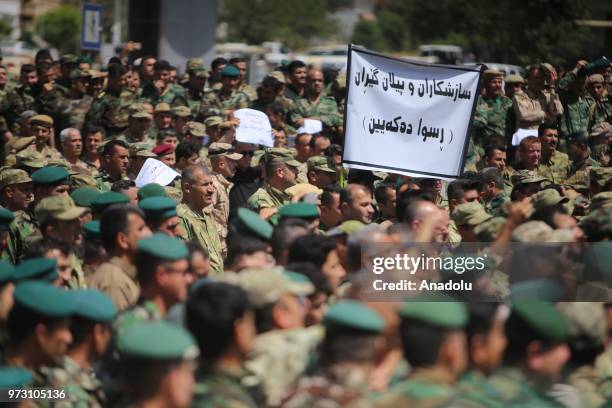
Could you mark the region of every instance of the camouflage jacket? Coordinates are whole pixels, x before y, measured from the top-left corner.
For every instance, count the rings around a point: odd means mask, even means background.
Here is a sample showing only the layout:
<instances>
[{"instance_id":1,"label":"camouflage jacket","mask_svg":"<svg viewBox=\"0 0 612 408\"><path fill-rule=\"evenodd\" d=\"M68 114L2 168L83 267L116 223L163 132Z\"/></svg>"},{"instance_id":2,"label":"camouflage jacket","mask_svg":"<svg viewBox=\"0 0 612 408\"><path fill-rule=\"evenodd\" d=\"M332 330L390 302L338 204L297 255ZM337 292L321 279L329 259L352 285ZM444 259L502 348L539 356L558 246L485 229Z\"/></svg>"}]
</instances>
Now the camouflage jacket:
<instances>
[{"instance_id":1,"label":"camouflage jacket","mask_svg":"<svg viewBox=\"0 0 612 408\"><path fill-rule=\"evenodd\" d=\"M19 134L18 119L22 112L29 110L39 111L37 99L38 96L36 91L31 86L19 85L11 91L9 91L6 97L7 99L5 107L6 111L3 113L8 124L11 129L15 134Z\"/></svg>"},{"instance_id":2,"label":"camouflage jacket","mask_svg":"<svg viewBox=\"0 0 612 408\"><path fill-rule=\"evenodd\" d=\"M504 406L529 407L563 407L558 402L550 398L546 393L547 390L534 388L531 384L532 383L519 368L503 367L495 372L487 381L487 389L492 388L499 400Z\"/></svg>"},{"instance_id":3,"label":"camouflage jacket","mask_svg":"<svg viewBox=\"0 0 612 408\"><path fill-rule=\"evenodd\" d=\"M114 332L117 333L126 328L138 323L155 321L159 321L163 319L162 315L154 302L141 299L138 303L132 306L119 315L113 323Z\"/></svg>"},{"instance_id":4,"label":"camouflage jacket","mask_svg":"<svg viewBox=\"0 0 612 408\"><path fill-rule=\"evenodd\" d=\"M188 205L183 203L177 206L177 212L182 224L182 239L186 241L197 240L202 246L208 250L211 263L211 274L218 274L223 272L223 260L221 250L221 240L215 222L211 213L211 209L205 209L198 213L191 209Z\"/></svg>"},{"instance_id":5,"label":"camouflage jacket","mask_svg":"<svg viewBox=\"0 0 612 408\"><path fill-rule=\"evenodd\" d=\"M577 390L584 407L598 407L603 406L609 396L610 395L604 395L605 390L602 386L604 379L596 369L595 366L585 365L576 369L567 376L567 382Z\"/></svg>"},{"instance_id":6,"label":"camouflage jacket","mask_svg":"<svg viewBox=\"0 0 612 408\"><path fill-rule=\"evenodd\" d=\"M320 96L318 100L314 103L305 97L295 100L291 110L290 117L292 122L294 123L299 119L311 118L320 120L325 125L331 127L337 127L342 126L343 118L338 109L335 99L328 97Z\"/></svg>"},{"instance_id":7,"label":"camouflage jacket","mask_svg":"<svg viewBox=\"0 0 612 408\"><path fill-rule=\"evenodd\" d=\"M198 114L198 119L202 121L211 116L220 116L225 118L226 116L225 112L228 110L235 110L248 107L249 103L249 98L245 93L235 90L228 95L224 94L223 89L216 89L205 93L201 102Z\"/></svg>"},{"instance_id":8,"label":"camouflage jacket","mask_svg":"<svg viewBox=\"0 0 612 408\"><path fill-rule=\"evenodd\" d=\"M110 192L113 183L120 180L126 179L126 176L123 176L119 179L114 179L104 170L100 170L94 179L95 179L96 183L96 188L102 192Z\"/></svg>"},{"instance_id":9,"label":"camouflage jacket","mask_svg":"<svg viewBox=\"0 0 612 408\"><path fill-rule=\"evenodd\" d=\"M112 139L127 128L129 115L128 109L130 105L137 102L137 97L132 91L125 89L119 94L108 90L100 92L95 98L86 116L86 121L91 125L103 127L107 133L107 138Z\"/></svg>"},{"instance_id":10,"label":"camouflage jacket","mask_svg":"<svg viewBox=\"0 0 612 408\"><path fill-rule=\"evenodd\" d=\"M93 102L93 97L85 94L83 97L74 99L67 97L62 97L58 98L54 101L52 113L58 124L55 128L63 129L71 127L82 130L85 123L85 118L90 109Z\"/></svg>"},{"instance_id":11,"label":"camouflage jacket","mask_svg":"<svg viewBox=\"0 0 612 408\"><path fill-rule=\"evenodd\" d=\"M541 162L537 169L538 174L557 184L562 184L567 178L571 162L566 154L557 150L554 156L550 155L547 159L542 154Z\"/></svg>"},{"instance_id":12,"label":"camouflage jacket","mask_svg":"<svg viewBox=\"0 0 612 408\"><path fill-rule=\"evenodd\" d=\"M213 209L212 213L216 224L217 229L221 242L222 255L225 257L227 254L227 246L225 241L228 233L228 221L230 205L229 200L229 193L233 186L233 184L220 174L214 174L213 181L215 188L215 193L213 199Z\"/></svg>"},{"instance_id":13,"label":"camouflage jacket","mask_svg":"<svg viewBox=\"0 0 612 408\"><path fill-rule=\"evenodd\" d=\"M610 144L599 144L591 147L591 157L598 162L601 166L606 167L610 164Z\"/></svg>"},{"instance_id":14,"label":"camouflage jacket","mask_svg":"<svg viewBox=\"0 0 612 408\"><path fill-rule=\"evenodd\" d=\"M590 104L588 113L589 117L589 130L594 125L601 122L607 121L608 123L612 123L612 101L607 93L601 98L602 99L597 100L593 98L587 98L587 100Z\"/></svg>"},{"instance_id":15,"label":"camouflage jacket","mask_svg":"<svg viewBox=\"0 0 612 408\"><path fill-rule=\"evenodd\" d=\"M66 399L60 401L56 401L47 405L59 408L67 408L71 407L80 408L94 408L104 406L105 400L105 394L101 382L92 369L87 370L82 368L78 365L69 357L65 355L62 367L47 369L46 386L58 389L63 389L66 394Z\"/></svg>"},{"instance_id":16,"label":"camouflage jacket","mask_svg":"<svg viewBox=\"0 0 612 408\"><path fill-rule=\"evenodd\" d=\"M197 89L186 88L185 93L186 106L190 109L192 114L194 117L198 114L200 107L204 94L204 90L202 89L199 90Z\"/></svg>"},{"instance_id":17,"label":"camouflage jacket","mask_svg":"<svg viewBox=\"0 0 612 408\"><path fill-rule=\"evenodd\" d=\"M42 234L38 223L29 211L15 211L15 218L9 226L9 237L7 246L2 254L2 259L10 262L15 265L19 263L27 247L34 241L42 237Z\"/></svg>"},{"instance_id":18,"label":"camouflage jacket","mask_svg":"<svg viewBox=\"0 0 612 408\"><path fill-rule=\"evenodd\" d=\"M187 96L184 88L178 85L170 84L165 92L161 95L158 94L153 82L147 82L142 89L141 99L144 99L154 106L160 103L168 103L171 107L182 106L187 106Z\"/></svg>"},{"instance_id":19,"label":"camouflage jacket","mask_svg":"<svg viewBox=\"0 0 612 408\"><path fill-rule=\"evenodd\" d=\"M247 200L247 206L252 210L258 212L264 208L280 208L281 206L290 202L290 197L284 192L272 187L269 183L265 183Z\"/></svg>"},{"instance_id":20,"label":"camouflage jacket","mask_svg":"<svg viewBox=\"0 0 612 408\"><path fill-rule=\"evenodd\" d=\"M242 92L247 95L250 101L255 100L257 97L257 93L253 87L243 82L237 89L237 91Z\"/></svg>"},{"instance_id":21,"label":"camouflage jacket","mask_svg":"<svg viewBox=\"0 0 612 408\"><path fill-rule=\"evenodd\" d=\"M506 191L502 191L502 192L489 201L485 205L485 210L490 214L495 216L502 215L502 211L501 208L504 203L511 201L509 194L506 193Z\"/></svg>"},{"instance_id":22,"label":"camouflage jacket","mask_svg":"<svg viewBox=\"0 0 612 408\"><path fill-rule=\"evenodd\" d=\"M473 124L474 130L476 131L478 143L482 145L487 140L493 137L501 138L505 138L507 134L507 128L506 130L508 112L512 109L512 100L505 96L500 96L493 98L485 98L481 96L478 99Z\"/></svg>"},{"instance_id":23,"label":"camouflage jacket","mask_svg":"<svg viewBox=\"0 0 612 408\"><path fill-rule=\"evenodd\" d=\"M577 163L571 163L569 169L568 173L568 177L563 184L573 186L577 188L585 190L590 187L590 179L589 172L591 167L600 167L599 163L589 156L585 159Z\"/></svg>"},{"instance_id":24,"label":"camouflage jacket","mask_svg":"<svg viewBox=\"0 0 612 408\"><path fill-rule=\"evenodd\" d=\"M243 408L254 408L258 406L255 400L243 383L243 379L247 377L248 373L244 370L237 370L223 369L219 368L206 373L198 373L196 377L196 382L193 401L191 406L195 408L220 407Z\"/></svg>"}]
</instances>

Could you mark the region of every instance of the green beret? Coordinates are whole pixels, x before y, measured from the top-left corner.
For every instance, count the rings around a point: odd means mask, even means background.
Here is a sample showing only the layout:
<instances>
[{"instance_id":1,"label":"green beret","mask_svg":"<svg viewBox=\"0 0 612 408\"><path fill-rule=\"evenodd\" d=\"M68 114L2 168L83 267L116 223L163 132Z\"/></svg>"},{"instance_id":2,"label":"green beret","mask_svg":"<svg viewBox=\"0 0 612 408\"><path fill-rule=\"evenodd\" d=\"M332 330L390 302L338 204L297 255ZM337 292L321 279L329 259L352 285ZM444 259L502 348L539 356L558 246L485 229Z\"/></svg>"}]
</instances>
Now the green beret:
<instances>
[{"instance_id":1,"label":"green beret","mask_svg":"<svg viewBox=\"0 0 612 408\"><path fill-rule=\"evenodd\" d=\"M137 193L139 201L150 197L160 196L161 197L166 197L167 195L165 191L164 187L156 183L150 183L145 185L139 189Z\"/></svg>"},{"instance_id":2,"label":"green beret","mask_svg":"<svg viewBox=\"0 0 612 408\"><path fill-rule=\"evenodd\" d=\"M586 276L593 280L597 279L598 280L603 278L603 282L610 282L612 279L612 271L609 266L612 265L612 242L608 241L602 241L600 242L592 242L584 252L583 257Z\"/></svg>"},{"instance_id":3,"label":"green beret","mask_svg":"<svg viewBox=\"0 0 612 408\"><path fill-rule=\"evenodd\" d=\"M111 298L107 295L97 290L89 289L79 289L72 292L74 296L75 308L74 315L97 322L109 322L113 321L117 313L117 309Z\"/></svg>"},{"instance_id":4,"label":"green beret","mask_svg":"<svg viewBox=\"0 0 612 408\"><path fill-rule=\"evenodd\" d=\"M186 245L180 240L162 233L157 233L140 240L137 245L137 251L146 253L157 258L173 261L187 258L189 254Z\"/></svg>"},{"instance_id":5,"label":"green beret","mask_svg":"<svg viewBox=\"0 0 612 408\"><path fill-rule=\"evenodd\" d=\"M0 368L0 388L24 388L30 386L33 380L33 376L31 371L27 369L19 367L7 367L9 366Z\"/></svg>"},{"instance_id":6,"label":"green beret","mask_svg":"<svg viewBox=\"0 0 612 408\"><path fill-rule=\"evenodd\" d=\"M318 218L319 216L318 207L314 204L301 202L299 203L290 203L282 206L279 210L279 216L282 218L304 218L309 219Z\"/></svg>"},{"instance_id":7,"label":"green beret","mask_svg":"<svg viewBox=\"0 0 612 408\"><path fill-rule=\"evenodd\" d=\"M15 217L14 213L9 210L2 208L0 208L0 231L8 231L9 229L10 224L11 224Z\"/></svg>"},{"instance_id":8,"label":"green beret","mask_svg":"<svg viewBox=\"0 0 612 408\"><path fill-rule=\"evenodd\" d=\"M88 222L83 225L83 231L85 235L86 236L92 238L99 238L100 236L100 221L98 220L94 220L89 222Z\"/></svg>"},{"instance_id":9,"label":"green beret","mask_svg":"<svg viewBox=\"0 0 612 408\"><path fill-rule=\"evenodd\" d=\"M239 69L234 66L235 65L228 64L227 66L222 69L220 73L221 77L239 77L240 73Z\"/></svg>"},{"instance_id":10,"label":"green beret","mask_svg":"<svg viewBox=\"0 0 612 408\"><path fill-rule=\"evenodd\" d=\"M468 316L466 308L462 303L455 301L448 295L437 294L435 295L423 295L416 299L405 303L400 312L401 317L414 319L426 323L448 329L459 329L465 327L468 320Z\"/></svg>"},{"instance_id":11,"label":"green beret","mask_svg":"<svg viewBox=\"0 0 612 408\"><path fill-rule=\"evenodd\" d=\"M54 318L63 318L71 316L75 310L74 301L74 296L71 291L55 287L45 282L33 281L28 281L17 284L15 291L14 296L16 303L37 313L46 316Z\"/></svg>"},{"instance_id":12,"label":"green beret","mask_svg":"<svg viewBox=\"0 0 612 408\"><path fill-rule=\"evenodd\" d=\"M112 191L100 194L92 200L91 204L92 210L96 213L103 213L105 209L112 205L119 204L129 204L129 197L121 193Z\"/></svg>"},{"instance_id":13,"label":"green beret","mask_svg":"<svg viewBox=\"0 0 612 408\"><path fill-rule=\"evenodd\" d=\"M181 327L161 321L157 322L149 322L132 325L119 332L117 343L118 351L124 356L135 358L150 360L191 360L196 358L198 354L198 350L194 340L190 333Z\"/></svg>"},{"instance_id":14,"label":"green beret","mask_svg":"<svg viewBox=\"0 0 612 408\"><path fill-rule=\"evenodd\" d=\"M560 283L554 280L546 278L542 278L538 279L530 279L512 284L510 288L510 299L513 301L539 301L556 302L562 300L565 293L564 289Z\"/></svg>"},{"instance_id":15,"label":"green beret","mask_svg":"<svg viewBox=\"0 0 612 408\"><path fill-rule=\"evenodd\" d=\"M61 167L44 167L39 170L35 171L32 175L32 182L36 184L47 185L52 185L70 181L69 180L69 172L65 169Z\"/></svg>"},{"instance_id":16,"label":"green beret","mask_svg":"<svg viewBox=\"0 0 612 408\"><path fill-rule=\"evenodd\" d=\"M611 66L611 62L605 57L602 57L589 63L585 66L585 69L587 73L595 73L603 70Z\"/></svg>"},{"instance_id":17,"label":"green beret","mask_svg":"<svg viewBox=\"0 0 612 408\"><path fill-rule=\"evenodd\" d=\"M82 187L73 191L70 195L73 200L77 206L84 207L91 207L92 201L102 193L97 189L89 187Z\"/></svg>"},{"instance_id":18,"label":"green beret","mask_svg":"<svg viewBox=\"0 0 612 408\"><path fill-rule=\"evenodd\" d=\"M563 314L550 303L544 302L526 302L513 303L511 314L506 323L506 332L510 341L522 339L531 340L542 340L556 342L562 342L568 338L569 330L567 321Z\"/></svg>"},{"instance_id":19,"label":"green beret","mask_svg":"<svg viewBox=\"0 0 612 408\"><path fill-rule=\"evenodd\" d=\"M244 208L239 208L237 212L237 216L236 221L238 227L241 227L263 239L268 240L272 237L273 229L272 225L267 221L262 218L256 213L248 209Z\"/></svg>"},{"instance_id":20,"label":"green beret","mask_svg":"<svg viewBox=\"0 0 612 408\"><path fill-rule=\"evenodd\" d=\"M145 198L139 202L138 206L144 211L147 218L150 219L166 219L173 217L177 215L176 208L176 202L170 198L166 197L156 196Z\"/></svg>"},{"instance_id":21,"label":"green beret","mask_svg":"<svg viewBox=\"0 0 612 408\"><path fill-rule=\"evenodd\" d=\"M59 276L57 270L56 259L43 258L39 257L40 258L32 258L24 261L18 265L17 265L15 274L17 281L36 280L51 282L55 281Z\"/></svg>"},{"instance_id":22,"label":"green beret","mask_svg":"<svg viewBox=\"0 0 612 408\"><path fill-rule=\"evenodd\" d=\"M2 285L8 282L10 282L14 281L16 272L14 266L10 263L6 261L2 260L0 260L0 285Z\"/></svg>"},{"instance_id":23,"label":"green beret","mask_svg":"<svg viewBox=\"0 0 612 408\"><path fill-rule=\"evenodd\" d=\"M341 300L330 306L324 318L324 323L327 328L336 327L340 328L353 329L369 332L380 333L384 327L384 321L378 313L364 303L353 300Z\"/></svg>"}]
</instances>

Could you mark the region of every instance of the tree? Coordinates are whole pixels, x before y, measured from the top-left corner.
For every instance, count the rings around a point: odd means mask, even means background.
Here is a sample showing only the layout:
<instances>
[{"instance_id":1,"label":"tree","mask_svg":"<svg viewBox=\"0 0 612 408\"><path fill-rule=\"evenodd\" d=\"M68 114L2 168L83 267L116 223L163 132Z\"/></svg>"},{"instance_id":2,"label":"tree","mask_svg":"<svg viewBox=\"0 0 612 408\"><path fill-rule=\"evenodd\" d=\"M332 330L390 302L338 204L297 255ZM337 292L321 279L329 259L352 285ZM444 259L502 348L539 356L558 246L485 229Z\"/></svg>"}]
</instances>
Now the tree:
<instances>
[{"instance_id":1,"label":"tree","mask_svg":"<svg viewBox=\"0 0 612 408\"><path fill-rule=\"evenodd\" d=\"M65 5L48 12L38 18L36 24L36 31L38 35L54 47L60 50L61 53L72 53L76 52L80 38L81 22L81 13L76 7L69 5Z\"/></svg>"},{"instance_id":2,"label":"tree","mask_svg":"<svg viewBox=\"0 0 612 408\"><path fill-rule=\"evenodd\" d=\"M361 45L372 50L383 51L388 48L385 37L377 21L361 21L356 24L353 34L352 41L355 44Z\"/></svg>"}]
</instances>

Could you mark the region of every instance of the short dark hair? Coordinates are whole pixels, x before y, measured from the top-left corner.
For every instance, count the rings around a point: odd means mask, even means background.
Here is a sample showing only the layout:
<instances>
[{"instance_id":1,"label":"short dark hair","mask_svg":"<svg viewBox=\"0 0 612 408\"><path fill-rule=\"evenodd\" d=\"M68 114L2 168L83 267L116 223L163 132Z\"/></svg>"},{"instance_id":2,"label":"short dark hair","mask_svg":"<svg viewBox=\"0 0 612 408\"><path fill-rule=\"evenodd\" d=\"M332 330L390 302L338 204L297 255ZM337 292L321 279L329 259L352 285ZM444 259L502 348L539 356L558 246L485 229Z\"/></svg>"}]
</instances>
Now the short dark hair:
<instances>
[{"instance_id":1,"label":"short dark hair","mask_svg":"<svg viewBox=\"0 0 612 408\"><path fill-rule=\"evenodd\" d=\"M275 102L268 104L265 108L267 112L268 110L277 115L283 114L284 115L286 111L285 107L280 103L275 101Z\"/></svg>"},{"instance_id":2,"label":"short dark hair","mask_svg":"<svg viewBox=\"0 0 612 408\"><path fill-rule=\"evenodd\" d=\"M394 186L390 184L386 183L382 183L378 185L374 191L374 196L376 200L376 202L382 204L386 204L389 198L389 196L386 189L390 189L395 190Z\"/></svg>"},{"instance_id":3,"label":"short dark hair","mask_svg":"<svg viewBox=\"0 0 612 408\"><path fill-rule=\"evenodd\" d=\"M547 122L543 122L538 128L538 137L542 137L545 131L549 129L559 130L559 129L556 123Z\"/></svg>"},{"instance_id":4,"label":"short dark hair","mask_svg":"<svg viewBox=\"0 0 612 408\"><path fill-rule=\"evenodd\" d=\"M342 156L343 154L343 149L341 145L337 144L332 144L326 148L324 152L324 156L331 157L335 155L339 155Z\"/></svg>"},{"instance_id":5,"label":"short dark hair","mask_svg":"<svg viewBox=\"0 0 612 408\"><path fill-rule=\"evenodd\" d=\"M445 329L411 318L402 318L400 325L400 334L402 342L404 356L408 362L413 367L418 367L431 366L437 363L440 348L446 339L448 333Z\"/></svg>"},{"instance_id":6,"label":"short dark hair","mask_svg":"<svg viewBox=\"0 0 612 408\"><path fill-rule=\"evenodd\" d=\"M485 145L484 152L485 157L489 157L488 158L492 157L494 149L495 150L500 150L498 151L506 152L506 146L500 142L498 141L493 141Z\"/></svg>"},{"instance_id":7,"label":"short dark hair","mask_svg":"<svg viewBox=\"0 0 612 408\"><path fill-rule=\"evenodd\" d=\"M314 262L299 261L301 262L291 262L286 266L286 270L299 273L307 277L311 282L315 288L315 293L323 293L329 296L333 294L333 290L326 276L322 273L320 268Z\"/></svg>"},{"instance_id":8,"label":"short dark hair","mask_svg":"<svg viewBox=\"0 0 612 408\"><path fill-rule=\"evenodd\" d=\"M124 190L127 190L131 188L136 187L136 183L132 180L118 180L111 185L111 191L116 192L120 192Z\"/></svg>"},{"instance_id":9,"label":"short dark hair","mask_svg":"<svg viewBox=\"0 0 612 408\"><path fill-rule=\"evenodd\" d=\"M36 325L41 324L45 325L48 329L52 329L56 325L67 318L54 318L38 313L33 310L22 305L18 302L15 302L9 314L7 322L7 332L10 333L9 340L9 344L18 345L25 341L29 336L33 335Z\"/></svg>"},{"instance_id":10,"label":"short dark hair","mask_svg":"<svg viewBox=\"0 0 612 408\"><path fill-rule=\"evenodd\" d=\"M129 146L125 141L117 139L113 139L104 145L103 152L103 156L112 156L115 152L115 147L118 146L122 147L129 150Z\"/></svg>"},{"instance_id":11,"label":"short dark hair","mask_svg":"<svg viewBox=\"0 0 612 408\"><path fill-rule=\"evenodd\" d=\"M467 191L476 190L478 191L480 188L480 184L477 180L461 179L457 179L448 184L447 191L447 195L449 200L453 199L460 200L464 196Z\"/></svg>"},{"instance_id":12,"label":"short dark hair","mask_svg":"<svg viewBox=\"0 0 612 408\"><path fill-rule=\"evenodd\" d=\"M84 133L85 133L85 137L88 135L97 134L95 133L100 133L104 136L102 137L106 137L106 132L103 127L92 125L87 125L85 129L86 129Z\"/></svg>"},{"instance_id":13,"label":"short dark hair","mask_svg":"<svg viewBox=\"0 0 612 408\"><path fill-rule=\"evenodd\" d=\"M289 263L294 262L311 262L320 268L324 264L329 254L336 249L336 245L335 240L331 237L316 235L305 235L297 238L290 246L288 259Z\"/></svg>"},{"instance_id":14,"label":"short dark hair","mask_svg":"<svg viewBox=\"0 0 612 408\"><path fill-rule=\"evenodd\" d=\"M38 50L35 55L35 63L37 63L41 60L45 60L47 59L52 61L53 59L49 50L44 48Z\"/></svg>"},{"instance_id":15,"label":"short dark hair","mask_svg":"<svg viewBox=\"0 0 612 408\"><path fill-rule=\"evenodd\" d=\"M303 61L299 60L292 60L287 67L287 72L291 73L297 69L300 68L306 68L307 66Z\"/></svg>"},{"instance_id":16,"label":"short dark hair","mask_svg":"<svg viewBox=\"0 0 612 408\"><path fill-rule=\"evenodd\" d=\"M341 192L341 188L336 184L332 184L323 188L323 194L322 192L320 199L321 201L321 205L327 208L328 208L333 204L334 200L333 194L338 194L339 196Z\"/></svg>"},{"instance_id":17,"label":"short dark hair","mask_svg":"<svg viewBox=\"0 0 612 408\"><path fill-rule=\"evenodd\" d=\"M286 218L288 219L281 220L274 229L270 242L274 258L278 260L283 251L288 249L298 236L300 236L299 231L304 231L306 234L309 229L309 226L307 222L303 220L294 218Z\"/></svg>"},{"instance_id":18,"label":"short dark hair","mask_svg":"<svg viewBox=\"0 0 612 408\"><path fill-rule=\"evenodd\" d=\"M154 70L157 71L167 70L169 71L173 69L169 62L166 60L157 60L154 65Z\"/></svg>"},{"instance_id":19,"label":"short dark hair","mask_svg":"<svg viewBox=\"0 0 612 408\"><path fill-rule=\"evenodd\" d=\"M505 183L503 176L501 172L498 168L494 167L489 167L483 169L480 174L482 184L486 185L492 182L495 184L496 188L502 189Z\"/></svg>"},{"instance_id":20,"label":"short dark hair","mask_svg":"<svg viewBox=\"0 0 612 408\"><path fill-rule=\"evenodd\" d=\"M175 158L177 163L182 157L188 159L195 154L198 154L199 150L192 142L185 141L181 141L175 148Z\"/></svg>"},{"instance_id":21,"label":"short dark hair","mask_svg":"<svg viewBox=\"0 0 612 408\"><path fill-rule=\"evenodd\" d=\"M316 133L318 134L314 134L309 143L311 148L314 149L316 140L324 138L329 140L331 143L331 138L327 135L326 134Z\"/></svg>"},{"instance_id":22,"label":"short dark hair","mask_svg":"<svg viewBox=\"0 0 612 408\"><path fill-rule=\"evenodd\" d=\"M266 87L271 87L277 92L281 89L282 85L282 83L276 78L271 76L267 76L262 80L261 85L261 86Z\"/></svg>"},{"instance_id":23,"label":"short dark hair","mask_svg":"<svg viewBox=\"0 0 612 408\"><path fill-rule=\"evenodd\" d=\"M124 75L128 72L127 68L121 64L117 63L114 63L109 65L107 70L108 72L108 77L111 78L115 78L120 77Z\"/></svg>"},{"instance_id":24,"label":"short dark hair","mask_svg":"<svg viewBox=\"0 0 612 408\"><path fill-rule=\"evenodd\" d=\"M222 65L227 65L228 63L227 59L226 59L223 57L218 57L214 59L213 59L211 63L211 67L213 70Z\"/></svg>"},{"instance_id":25,"label":"short dark hair","mask_svg":"<svg viewBox=\"0 0 612 408\"><path fill-rule=\"evenodd\" d=\"M46 237L36 241L27 247L24 253L23 258L25 260L35 258L42 258L46 257L47 253L52 250L56 249L63 253L65 256L69 256L72 251L71 245L63 239L54 237Z\"/></svg>"},{"instance_id":26,"label":"short dark hair","mask_svg":"<svg viewBox=\"0 0 612 408\"><path fill-rule=\"evenodd\" d=\"M36 68L34 65L30 64L25 64L21 66L20 71L20 75L28 74L32 72L36 72Z\"/></svg>"},{"instance_id":27,"label":"short dark hair","mask_svg":"<svg viewBox=\"0 0 612 408\"><path fill-rule=\"evenodd\" d=\"M239 63L243 63L246 62L246 59L241 57L234 57L229 60L229 64L233 64L232 65Z\"/></svg>"},{"instance_id":28,"label":"short dark hair","mask_svg":"<svg viewBox=\"0 0 612 408\"><path fill-rule=\"evenodd\" d=\"M401 222L411 222L414 218L414 211L417 208L413 204L420 201L426 201L433 202L434 198L433 193L429 191L419 190L407 190L398 195L396 203L396 211L397 219Z\"/></svg>"},{"instance_id":29,"label":"short dark hair","mask_svg":"<svg viewBox=\"0 0 612 408\"><path fill-rule=\"evenodd\" d=\"M44 61L37 64L36 67L37 74L40 75L40 74L48 71L53 68L52 64Z\"/></svg>"},{"instance_id":30,"label":"short dark hair","mask_svg":"<svg viewBox=\"0 0 612 408\"><path fill-rule=\"evenodd\" d=\"M326 332L325 337L321 345L321 365L328 366L341 363L375 363L376 351L375 343L379 336L377 333L339 327L326 327Z\"/></svg>"},{"instance_id":31,"label":"short dark hair","mask_svg":"<svg viewBox=\"0 0 612 408\"><path fill-rule=\"evenodd\" d=\"M229 243L227 251L227 257L224 263L229 266L239 257L243 255L251 255L258 252L267 252L268 248L267 243L256 238L246 237L242 237L238 239L234 239Z\"/></svg>"},{"instance_id":32,"label":"short dark hair","mask_svg":"<svg viewBox=\"0 0 612 408\"><path fill-rule=\"evenodd\" d=\"M126 233L129 226L129 214L135 214L139 216L144 220L145 218L144 213L139 208L127 205L114 205L105 210L100 221L100 235L102 244L106 251L110 253L115 249L116 243L116 238L119 233Z\"/></svg>"}]
</instances>

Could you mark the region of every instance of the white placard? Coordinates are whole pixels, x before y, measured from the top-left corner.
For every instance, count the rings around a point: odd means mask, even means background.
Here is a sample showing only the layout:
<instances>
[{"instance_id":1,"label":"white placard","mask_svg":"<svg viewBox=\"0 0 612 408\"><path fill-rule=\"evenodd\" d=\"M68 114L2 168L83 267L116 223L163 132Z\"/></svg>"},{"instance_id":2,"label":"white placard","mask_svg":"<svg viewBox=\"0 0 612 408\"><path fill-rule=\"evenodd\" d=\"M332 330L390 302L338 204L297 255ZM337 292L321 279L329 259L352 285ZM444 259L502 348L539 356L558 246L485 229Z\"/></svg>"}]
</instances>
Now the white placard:
<instances>
[{"instance_id":1,"label":"white placard","mask_svg":"<svg viewBox=\"0 0 612 408\"><path fill-rule=\"evenodd\" d=\"M139 189L146 184L155 183L165 186L171 183L176 177L180 176L180 174L164 163L154 158L148 158L145 162L135 180L136 185Z\"/></svg>"},{"instance_id":2,"label":"white placard","mask_svg":"<svg viewBox=\"0 0 612 408\"><path fill-rule=\"evenodd\" d=\"M271 125L266 114L260 111L247 108L234 111L233 115L240 120L240 124L236 129L236 140L240 142L262 145L269 147L273 147L274 143Z\"/></svg>"},{"instance_id":3,"label":"white placard","mask_svg":"<svg viewBox=\"0 0 612 408\"><path fill-rule=\"evenodd\" d=\"M306 133L310 134L314 134L322 132L323 128L323 124L320 120L312 119L304 119L304 124L298 129L297 130L297 134Z\"/></svg>"},{"instance_id":4,"label":"white placard","mask_svg":"<svg viewBox=\"0 0 612 408\"><path fill-rule=\"evenodd\" d=\"M447 179L455 178L461 174L468 145L468 131L478 95L478 86L481 68L436 65L403 60L386 56L351 45L349 51L349 71L347 75L348 93L345 114L345 141L343 162L349 167L397 173L420 177L431 177Z\"/></svg>"}]
</instances>

